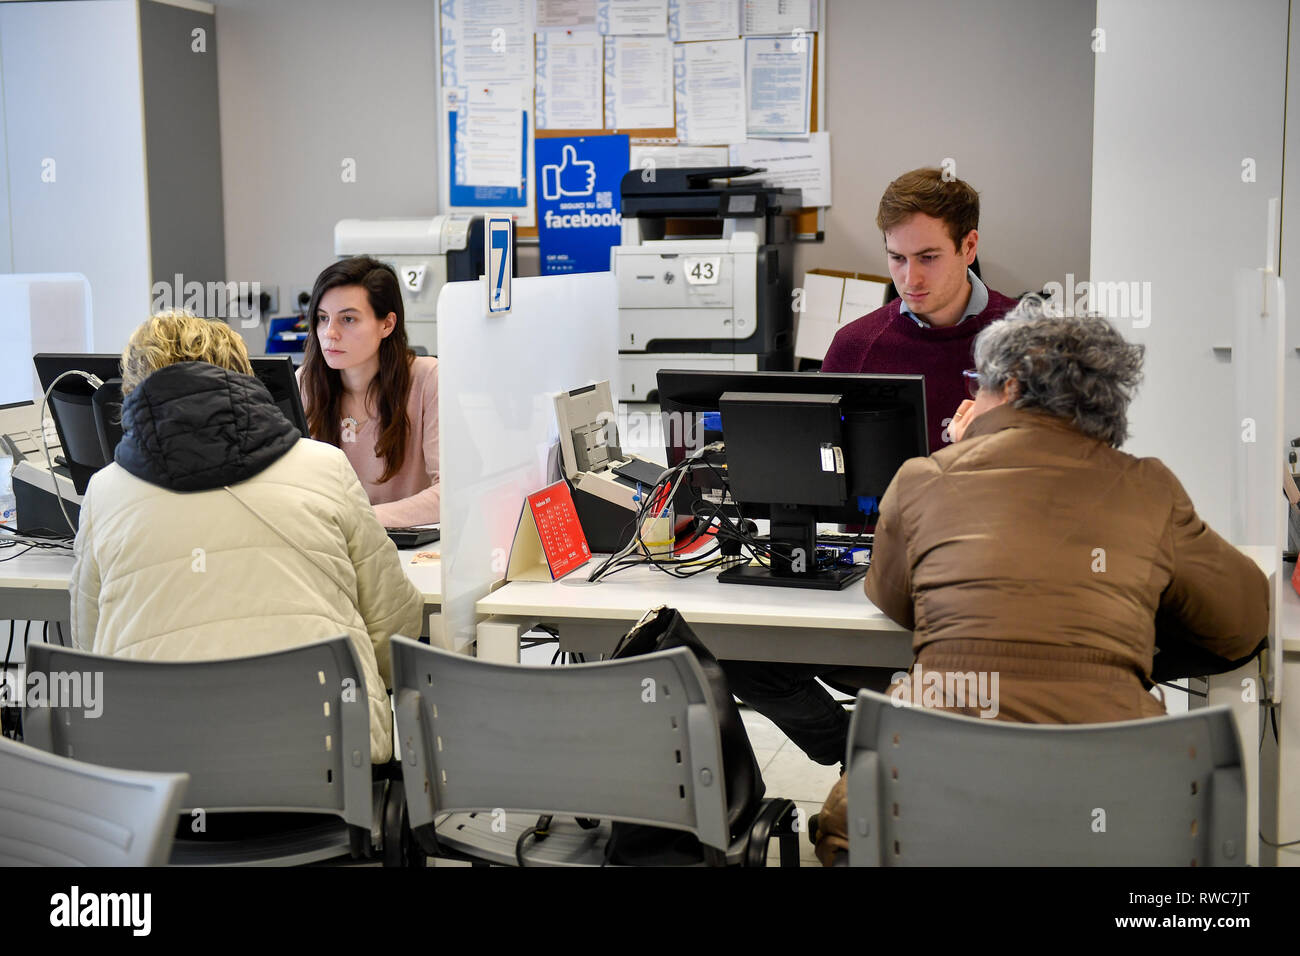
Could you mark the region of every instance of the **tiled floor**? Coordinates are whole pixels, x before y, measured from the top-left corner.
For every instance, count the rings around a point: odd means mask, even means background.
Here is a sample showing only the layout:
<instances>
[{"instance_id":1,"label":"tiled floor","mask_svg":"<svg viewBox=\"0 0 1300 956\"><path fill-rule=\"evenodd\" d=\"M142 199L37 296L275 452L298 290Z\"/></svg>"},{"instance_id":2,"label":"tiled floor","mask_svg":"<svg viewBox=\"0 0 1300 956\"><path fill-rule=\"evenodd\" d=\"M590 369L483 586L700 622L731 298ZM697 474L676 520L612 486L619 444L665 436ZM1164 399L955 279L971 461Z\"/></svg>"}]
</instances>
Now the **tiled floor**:
<instances>
[{"instance_id":1,"label":"tiled floor","mask_svg":"<svg viewBox=\"0 0 1300 956\"><path fill-rule=\"evenodd\" d=\"M802 812L801 819L803 825L814 814L819 813L826 796L839 777L839 766L822 766L812 761L766 717L746 708L742 708L742 718L759 762L768 798L790 798ZM800 837L800 857L802 866L819 866L813 847L804 832ZM778 864L776 845L772 843L769 855L769 866Z\"/></svg>"}]
</instances>

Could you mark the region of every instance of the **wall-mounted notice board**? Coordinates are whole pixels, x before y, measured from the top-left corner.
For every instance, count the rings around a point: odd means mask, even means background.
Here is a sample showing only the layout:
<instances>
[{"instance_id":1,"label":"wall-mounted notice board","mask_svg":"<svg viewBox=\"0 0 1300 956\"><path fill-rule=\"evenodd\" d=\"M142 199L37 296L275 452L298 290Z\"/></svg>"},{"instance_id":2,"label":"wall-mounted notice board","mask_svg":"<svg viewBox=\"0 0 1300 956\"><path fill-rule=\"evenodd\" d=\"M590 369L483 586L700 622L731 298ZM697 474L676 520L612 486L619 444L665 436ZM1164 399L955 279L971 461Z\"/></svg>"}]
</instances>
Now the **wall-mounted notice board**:
<instances>
[{"instance_id":1,"label":"wall-mounted notice board","mask_svg":"<svg viewBox=\"0 0 1300 956\"><path fill-rule=\"evenodd\" d=\"M825 0L440 0L436 39L440 211L515 216L523 241L536 237L537 190L534 147L537 138L628 134L631 142L629 169L659 165L760 165L769 170L762 177L804 189L806 207L795 219L799 238L820 239L825 210L830 204L829 146L825 115Z\"/></svg>"}]
</instances>

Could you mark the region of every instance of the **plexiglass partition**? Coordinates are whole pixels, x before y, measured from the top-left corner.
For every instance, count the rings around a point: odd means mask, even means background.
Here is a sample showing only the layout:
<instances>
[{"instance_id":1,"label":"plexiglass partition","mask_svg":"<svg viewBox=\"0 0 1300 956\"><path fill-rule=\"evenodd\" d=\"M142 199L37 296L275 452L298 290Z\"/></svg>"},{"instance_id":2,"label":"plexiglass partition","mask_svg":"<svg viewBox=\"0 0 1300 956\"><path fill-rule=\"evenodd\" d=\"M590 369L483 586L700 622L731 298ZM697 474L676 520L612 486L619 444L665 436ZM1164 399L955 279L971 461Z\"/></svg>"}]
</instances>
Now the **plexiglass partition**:
<instances>
[{"instance_id":1,"label":"plexiglass partition","mask_svg":"<svg viewBox=\"0 0 1300 956\"><path fill-rule=\"evenodd\" d=\"M549 448L558 435L552 394L617 376L617 305L614 278L607 272L514 279L510 314L488 316L483 281L451 283L443 287L438 300L440 452L442 497L442 635L430 635L435 645L466 652L475 636L475 603L503 579L509 550L525 496L545 486Z\"/></svg>"}]
</instances>

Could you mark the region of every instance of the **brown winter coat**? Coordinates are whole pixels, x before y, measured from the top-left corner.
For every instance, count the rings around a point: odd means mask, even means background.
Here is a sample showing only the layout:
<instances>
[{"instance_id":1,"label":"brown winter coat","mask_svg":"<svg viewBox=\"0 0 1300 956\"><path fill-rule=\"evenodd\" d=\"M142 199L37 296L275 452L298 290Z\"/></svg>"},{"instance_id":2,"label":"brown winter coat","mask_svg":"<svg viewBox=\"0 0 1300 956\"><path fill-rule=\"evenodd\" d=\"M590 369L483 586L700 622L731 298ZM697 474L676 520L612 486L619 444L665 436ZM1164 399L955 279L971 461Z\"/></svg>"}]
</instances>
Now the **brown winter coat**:
<instances>
[{"instance_id":1,"label":"brown winter coat","mask_svg":"<svg viewBox=\"0 0 1300 956\"><path fill-rule=\"evenodd\" d=\"M902 465L882 500L866 594L885 614L914 632L915 670L998 673L998 719L1036 723L1105 722L1162 715L1164 707L1149 691L1158 620L1217 656L1233 661L1253 653L1267 633L1268 620L1267 580L1254 563L1203 523L1175 475L1156 458L1138 459L1080 433L1064 418L1002 405L973 420L962 441ZM826 802L818 851L823 860L846 845L842 779ZM974 717L979 707L956 708Z\"/></svg>"}]
</instances>

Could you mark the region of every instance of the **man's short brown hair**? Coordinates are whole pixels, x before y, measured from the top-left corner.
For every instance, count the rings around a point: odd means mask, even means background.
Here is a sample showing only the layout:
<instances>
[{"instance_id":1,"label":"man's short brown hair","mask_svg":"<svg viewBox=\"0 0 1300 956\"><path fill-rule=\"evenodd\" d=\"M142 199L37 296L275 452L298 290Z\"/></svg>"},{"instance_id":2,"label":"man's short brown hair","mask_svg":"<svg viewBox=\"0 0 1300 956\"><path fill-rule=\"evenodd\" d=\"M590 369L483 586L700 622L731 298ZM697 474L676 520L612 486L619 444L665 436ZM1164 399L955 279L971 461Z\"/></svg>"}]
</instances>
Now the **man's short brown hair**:
<instances>
[{"instance_id":1,"label":"man's short brown hair","mask_svg":"<svg viewBox=\"0 0 1300 956\"><path fill-rule=\"evenodd\" d=\"M936 168L921 168L905 173L889 184L880 201L876 222L883 234L918 213L942 220L946 225L955 247L959 250L966 235L978 228L979 214L979 195L970 185L959 179L945 180L942 170Z\"/></svg>"}]
</instances>

